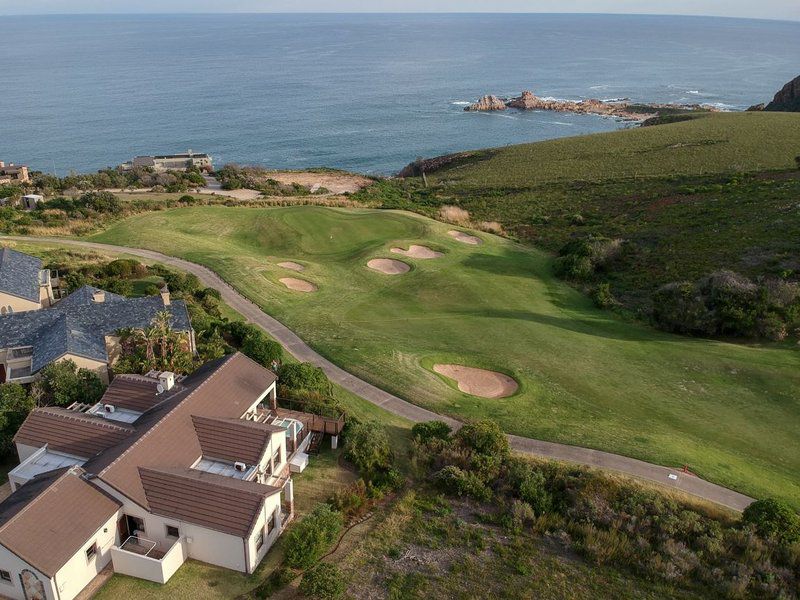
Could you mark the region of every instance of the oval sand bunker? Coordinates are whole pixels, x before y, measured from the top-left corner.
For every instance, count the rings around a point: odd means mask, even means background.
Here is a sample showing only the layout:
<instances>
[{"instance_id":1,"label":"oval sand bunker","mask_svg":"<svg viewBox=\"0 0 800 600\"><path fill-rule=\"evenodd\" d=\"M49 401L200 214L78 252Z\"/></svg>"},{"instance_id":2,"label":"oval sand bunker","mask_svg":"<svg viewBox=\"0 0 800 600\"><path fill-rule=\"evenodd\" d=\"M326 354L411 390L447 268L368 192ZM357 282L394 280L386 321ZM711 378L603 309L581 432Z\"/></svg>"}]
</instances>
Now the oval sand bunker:
<instances>
[{"instance_id":1,"label":"oval sand bunker","mask_svg":"<svg viewBox=\"0 0 800 600\"><path fill-rule=\"evenodd\" d=\"M317 286L310 282L301 279L291 278L282 278L278 280L289 289L295 291L308 293L317 291Z\"/></svg>"},{"instance_id":2,"label":"oval sand bunker","mask_svg":"<svg viewBox=\"0 0 800 600\"><path fill-rule=\"evenodd\" d=\"M434 371L457 382L459 390L471 395L486 398L504 398L512 395L518 390L518 384L514 379L504 374L492 371L459 365L439 364L433 366Z\"/></svg>"},{"instance_id":3,"label":"oval sand bunker","mask_svg":"<svg viewBox=\"0 0 800 600\"><path fill-rule=\"evenodd\" d=\"M290 270L298 272L304 271L305 267L298 263L290 261L282 262L276 264L281 267Z\"/></svg>"},{"instance_id":4,"label":"oval sand bunker","mask_svg":"<svg viewBox=\"0 0 800 600\"><path fill-rule=\"evenodd\" d=\"M443 256L443 253L435 251L425 246L417 245L411 245L407 251L399 247L391 248L391 253L401 254L410 258L425 259L434 259Z\"/></svg>"},{"instance_id":5,"label":"oval sand bunker","mask_svg":"<svg viewBox=\"0 0 800 600\"><path fill-rule=\"evenodd\" d=\"M472 235L467 234L463 232L455 230L448 231L449 235L458 241L466 244L475 245L479 245L483 243L480 238Z\"/></svg>"},{"instance_id":6,"label":"oval sand bunker","mask_svg":"<svg viewBox=\"0 0 800 600\"><path fill-rule=\"evenodd\" d=\"M372 259L366 264L369 268L388 275L397 275L406 273L410 270L410 266L404 262L392 259Z\"/></svg>"}]
</instances>

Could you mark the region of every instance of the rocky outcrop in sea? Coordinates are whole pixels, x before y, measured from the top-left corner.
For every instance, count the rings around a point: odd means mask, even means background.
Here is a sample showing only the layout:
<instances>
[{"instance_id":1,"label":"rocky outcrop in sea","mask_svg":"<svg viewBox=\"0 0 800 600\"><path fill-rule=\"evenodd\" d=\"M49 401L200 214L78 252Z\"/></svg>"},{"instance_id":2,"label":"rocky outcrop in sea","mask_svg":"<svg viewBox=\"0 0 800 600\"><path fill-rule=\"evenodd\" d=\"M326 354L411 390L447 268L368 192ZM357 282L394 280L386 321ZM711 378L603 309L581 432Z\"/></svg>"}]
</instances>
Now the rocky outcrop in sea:
<instances>
[{"instance_id":1,"label":"rocky outcrop in sea","mask_svg":"<svg viewBox=\"0 0 800 600\"><path fill-rule=\"evenodd\" d=\"M540 110L600 115L633 121L643 121L656 115L665 110L684 110L688 112L700 110L709 111L716 111L717 109L709 106L641 103L633 103L627 100L606 101L597 99L589 99L574 101L538 97L533 92L525 90L520 96L512 98L501 98L494 95L486 95L477 102L466 107L464 111L491 111L504 110L510 108L522 110Z\"/></svg>"}]
</instances>

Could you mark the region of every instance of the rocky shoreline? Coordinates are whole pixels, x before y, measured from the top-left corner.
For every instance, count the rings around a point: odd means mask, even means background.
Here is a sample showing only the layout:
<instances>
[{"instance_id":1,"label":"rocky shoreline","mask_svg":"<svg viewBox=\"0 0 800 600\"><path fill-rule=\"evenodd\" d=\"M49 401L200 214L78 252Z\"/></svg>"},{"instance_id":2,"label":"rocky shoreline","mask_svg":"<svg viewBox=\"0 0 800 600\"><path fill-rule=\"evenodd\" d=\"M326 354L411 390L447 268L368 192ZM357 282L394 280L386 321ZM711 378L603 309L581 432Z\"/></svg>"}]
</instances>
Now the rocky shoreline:
<instances>
[{"instance_id":1,"label":"rocky shoreline","mask_svg":"<svg viewBox=\"0 0 800 600\"><path fill-rule=\"evenodd\" d=\"M484 96L474 103L463 109L469 112L481 112L500 111L509 109L528 110L538 110L564 112L579 114L591 114L616 118L621 120L642 122L666 111L673 113L680 112L719 112L718 108L708 105L692 104L688 105L680 104L635 103L628 100L607 101L596 99L588 99L579 101L557 100L537 97L533 92L527 90L522 92L520 96L512 98L504 98L493 95Z\"/></svg>"}]
</instances>

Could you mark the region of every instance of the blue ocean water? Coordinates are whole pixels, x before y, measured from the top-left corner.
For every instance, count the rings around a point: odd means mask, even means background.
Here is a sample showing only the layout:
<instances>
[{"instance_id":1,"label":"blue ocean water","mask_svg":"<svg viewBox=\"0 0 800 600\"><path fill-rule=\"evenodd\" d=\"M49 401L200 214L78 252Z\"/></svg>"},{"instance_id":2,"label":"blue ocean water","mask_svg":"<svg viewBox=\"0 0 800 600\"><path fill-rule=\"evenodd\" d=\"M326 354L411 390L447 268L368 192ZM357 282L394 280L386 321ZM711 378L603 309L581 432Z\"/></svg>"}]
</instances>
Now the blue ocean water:
<instances>
[{"instance_id":1,"label":"blue ocean water","mask_svg":"<svg viewBox=\"0 0 800 600\"><path fill-rule=\"evenodd\" d=\"M117 164L139 154L193 150L211 152L218 164L233 162L284 168L328 166L373 173L392 173L418 156L616 129L620 124L600 117L545 113L464 113L462 105L487 92L510 96L528 88L543 96L575 99L584 97L629 98L645 101L706 102L737 109L770 99L779 86L800 73L800 23L682 17L570 15L263 15L0 17L0 50L6 73L0 94L0 158L47 171L90 170Z\"/></svg>"}]
</instances>

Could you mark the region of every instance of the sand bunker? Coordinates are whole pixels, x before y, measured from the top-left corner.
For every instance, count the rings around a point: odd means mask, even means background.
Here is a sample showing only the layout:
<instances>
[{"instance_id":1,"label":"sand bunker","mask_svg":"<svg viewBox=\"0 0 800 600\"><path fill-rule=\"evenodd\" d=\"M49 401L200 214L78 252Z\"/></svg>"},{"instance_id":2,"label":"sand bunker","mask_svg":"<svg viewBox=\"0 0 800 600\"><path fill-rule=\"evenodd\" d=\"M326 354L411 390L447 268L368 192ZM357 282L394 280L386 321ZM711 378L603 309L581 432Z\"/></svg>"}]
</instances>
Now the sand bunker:
<instances>
[{"instance_id":1,"label":"sand bunker","mask_svg":"<svg viewBox=\"0 0 800 600\"><path fill-rule=\"evenodd\" d=\"M290 270L298 272L304 271L305 267L302 265L295 262L289 261L277 263L280 267Z\"/></svg>"},{"instance_id":2,"label":"sand bunker","mask_svg":"<svg viewBox=\"0 0 800 600\"><path fill-rule=\"evenodd\" d=\"M395 275L407 273L410 269L410 266L404 262L392 259L372 259L367 264L368 267L372 269L388 275Z\"/></svg>"},{"instance_id":3,"label":"sand bunker","mask_svg":"<svg viewBox=\"0 0 800 600\"><path fill-rule=\"evenodd\" d=\"M471 395L486 398L503 398L513 395L518 388L517 382L512 378L504 374L492 371L458 365L438 364L433 367L434 371L457 382L459 390Z\"/></svg>"},{"instance_id":4,"label":"sand bunker","mask_svg":"<svg viewBox=\"0 0 800 600\"><path fill-rule=\"evenodd\" d=\"M401 254L410 258L425 259L434 259L443 256L443 253L435 251L425 246L417 245L411 245L407 251L399 247L391 248L391 253Z\"/></svg>"},{"instance_id":5,"label":"sand bunker","mask_svg":"<svg viewBox=\"0 0 800 600\"><path fill-rule=\"evenodd\" d=\"M475 236L470 235L460 231L452 230L447 232L449 235L458 241L466 244L475 245L479 245L483 243L481 239Z\"/></svg>"},{"instance_id":6,"label":"sand bunker","mask_svg":"<svg viewBox=\"0 0 800 600\"><path fill-rule=\"evenodd\" d=\"M310 282L301 279L291 278L282 278L278 280L289 289L295 291L308 293L317 291L317 286Z\"/></svg>"}]
</instances>

